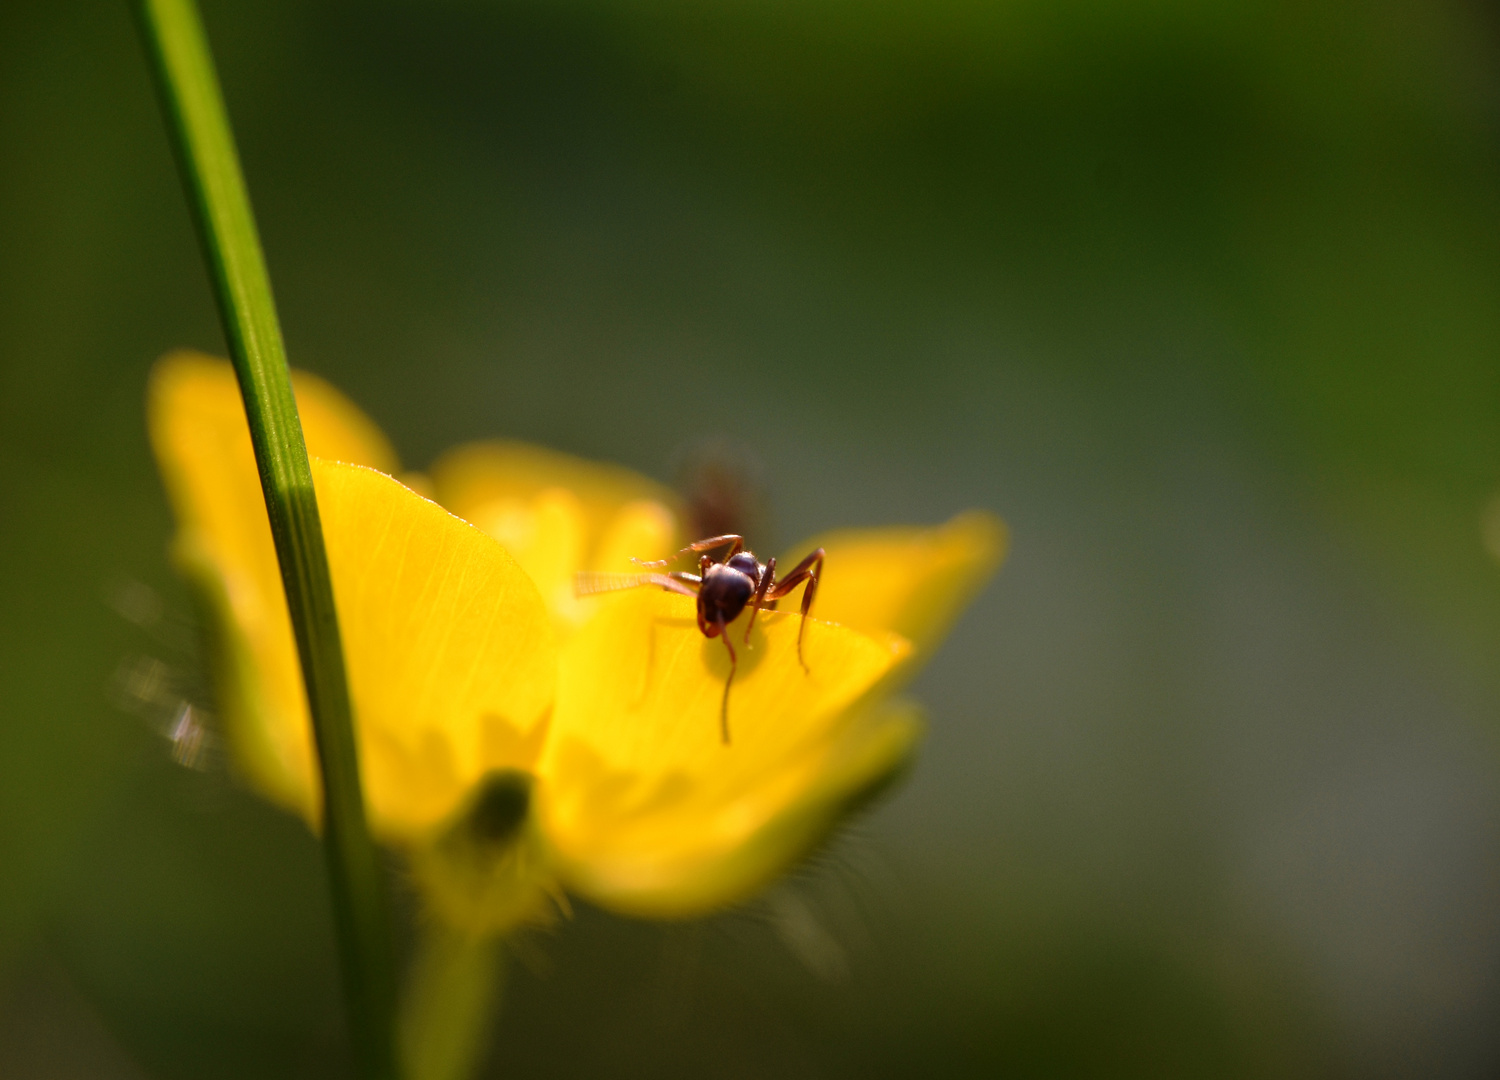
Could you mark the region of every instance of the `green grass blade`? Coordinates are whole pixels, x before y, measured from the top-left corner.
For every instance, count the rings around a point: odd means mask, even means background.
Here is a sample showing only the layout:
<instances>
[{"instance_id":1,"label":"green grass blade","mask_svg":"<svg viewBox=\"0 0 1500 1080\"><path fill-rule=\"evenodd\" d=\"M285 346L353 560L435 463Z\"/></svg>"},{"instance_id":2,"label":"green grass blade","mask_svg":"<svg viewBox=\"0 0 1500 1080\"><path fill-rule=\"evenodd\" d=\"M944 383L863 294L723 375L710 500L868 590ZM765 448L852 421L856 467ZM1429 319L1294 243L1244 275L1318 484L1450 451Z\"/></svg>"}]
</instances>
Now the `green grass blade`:
<instances>
[{"instance_id":1,"label":"green grass blade","mask_svg":"<svg viewBox=\"0 0 1500 1080\"><path fill-rule=\"evenodd\" d=\"M379 858L366 823L346 673L318 507L266 267L207 40L193 0L137 0L138 11L213 282L230 351L241 388L305 680L319 756L324 796L324 842L351 1034L363 1075L371 1080L389 1080L397 1075L393 1036L395 984L391 938Z\"/></svg>"}]
</instances>

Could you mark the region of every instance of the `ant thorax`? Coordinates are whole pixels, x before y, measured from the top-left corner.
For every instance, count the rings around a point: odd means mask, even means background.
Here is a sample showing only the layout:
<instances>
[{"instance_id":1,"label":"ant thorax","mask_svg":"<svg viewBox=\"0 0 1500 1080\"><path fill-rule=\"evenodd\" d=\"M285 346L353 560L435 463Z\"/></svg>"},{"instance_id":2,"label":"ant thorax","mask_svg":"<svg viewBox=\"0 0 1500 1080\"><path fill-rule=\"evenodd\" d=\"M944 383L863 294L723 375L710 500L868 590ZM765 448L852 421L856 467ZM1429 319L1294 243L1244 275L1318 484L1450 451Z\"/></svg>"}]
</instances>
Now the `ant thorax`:
<instances>
[{"instance_id":1,"label":"ant thorax","mask_svg":"<svg viewBox=\"0 0 1500 1080\"><path fill-rule=\"evenodd\" d=\"M731 556L725 564L730 568L748 576L754 583L758 584L764 571L764 565L760 563L752 553L746 550L738 552Z\"/></svg>"}]
</instances>

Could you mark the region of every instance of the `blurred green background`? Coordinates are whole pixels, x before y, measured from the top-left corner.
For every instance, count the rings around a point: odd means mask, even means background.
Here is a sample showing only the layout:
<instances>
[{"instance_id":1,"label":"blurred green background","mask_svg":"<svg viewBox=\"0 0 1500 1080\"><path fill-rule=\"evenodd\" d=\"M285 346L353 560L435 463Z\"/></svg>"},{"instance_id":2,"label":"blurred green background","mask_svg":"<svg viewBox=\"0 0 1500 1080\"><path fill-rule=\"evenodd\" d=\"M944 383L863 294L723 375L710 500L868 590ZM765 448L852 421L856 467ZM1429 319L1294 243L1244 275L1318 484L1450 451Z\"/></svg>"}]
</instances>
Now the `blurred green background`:
<instances>
[{"instance_id":1,"label":"blurred green background","mask_svg":"<svg viewBox=\"0 0 1500 1080\"><path fill-rule=\"evenodd\" d=\"M518 942L490 1073L498 1077L1485 1077L1500 1065L1500 14L1477 3L942 1L432 0L204 0L295 363L332 378L383 425L414 468L463 439L505 434L627 464L667 480L704 438L727 438L764 471L779 547L826 527L940 519L971 505L997 510L1013 527L1013 556L916 687L933 714L926 754L909 781L793 877L747 907L695 925L636 924L581 907L571 925ZM164 559L171 525L142 430L143 381L154 356L181 344L223 352L216 315L126 3L6 0L0 15L0 1069L4 1077L340 1077L345 1062L320 855L304 827L237 788L212 744L186 768L163 735L178 699L204 700L187 598Z\"/></svg>"}]
</instances>

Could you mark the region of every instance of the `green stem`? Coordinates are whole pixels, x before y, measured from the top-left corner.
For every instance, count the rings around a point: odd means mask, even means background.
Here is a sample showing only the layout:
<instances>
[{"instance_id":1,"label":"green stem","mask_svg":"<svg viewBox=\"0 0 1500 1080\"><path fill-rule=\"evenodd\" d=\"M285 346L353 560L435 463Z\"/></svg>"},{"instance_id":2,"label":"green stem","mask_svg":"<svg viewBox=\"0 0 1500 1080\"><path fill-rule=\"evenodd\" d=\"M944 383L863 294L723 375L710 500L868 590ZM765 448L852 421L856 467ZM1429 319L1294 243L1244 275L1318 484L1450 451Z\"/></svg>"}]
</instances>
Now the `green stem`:
<instances>
[{"instance_id":1,"label":"green stem","mask_svg":"<svg viewBox=\"0 0 1500 1080\"><path fill-rule=\"evenodd\" d=\"M393 1033L395 987L394 960L379 858L366 823L346 675L330 577L313 482L265 263L207 40L193 0L136 0L141 23L211 275L229 348L241 389L304 676L322 776L324 843L351 1036L364 1078L394 1080L397 1070Z\"/></svg>"},{"instance_id":2,"label":"green stem","mask_svg":"<svg viewBox=\"0 0 1500 1080\"><path fill-rule=\"evenodd\" d=\"M400 1014L399 1039L408 1080L471 1080L481 1065L504 982L504 959L499 940L493 937L474 936L433 921L423 925Z\"/></svg>"}]
</instances>

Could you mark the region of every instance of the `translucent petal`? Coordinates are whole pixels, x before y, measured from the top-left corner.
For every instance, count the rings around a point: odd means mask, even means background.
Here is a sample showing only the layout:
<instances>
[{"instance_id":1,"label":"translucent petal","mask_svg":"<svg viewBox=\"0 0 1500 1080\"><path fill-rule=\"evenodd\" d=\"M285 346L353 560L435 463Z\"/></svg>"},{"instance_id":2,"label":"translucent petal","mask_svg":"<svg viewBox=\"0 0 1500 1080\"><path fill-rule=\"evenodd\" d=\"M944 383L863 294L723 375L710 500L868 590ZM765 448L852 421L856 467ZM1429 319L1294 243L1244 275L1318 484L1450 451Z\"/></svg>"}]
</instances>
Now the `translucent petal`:
<instances>
[{"instance_id":1,"label":"translucent petal","mask_svg":"<svg viewBox=\"0 0 1500 1080\"><path fill-rule=\"evenodd\" d=\"M468 793L454 818L408 852L410 869L430 909L446 924L480 940L509 931L521 924L550 924L558 908L567 909L551 866L547 847L530 806L535 777L521 770L501 769L490 772Z\"/></svg>"},{"instance_id":2,"label":"translucent petal","mask_svg":"<svg viewBox=\"0 0 1500 1080\"><path fill-rule=\"evenodd\" d=\"M763 613L748 648L740 644L744 618L729 628L741 660L729 700L730 745L720 741L720 706L729 664L723 641L705 639L697 629L692 599L643 589L596 602L602 607L563 647L552 733L540 769L538 800L542 824L568 887L603 905L638 915L687 916L741 899L804 853L825 832L844 801L888 773L910 747L916 728L909 716L863 720L865 697L910 650L897 635L870 636L811 619L804 644L809 673L797 662L797 615Z\"/></svg>"},{"instance_id":3,"label":"translucent petal","mask_svg":"<svg viewBox=\"0 0 1500 1080\"><path fill-rule=\"evenodd\" d=\"M268 796L311 817L314 811L311 743L298 664L244 412L233 369L224 361L188 351L166 355L153 369L148 392L148 422L153 446L179 527L173 546L174 561L197 587L204 609L210 664L220 709L242 771ZM380 430L335 388L315 376L294 371L293 381L307 444L312 453L394 472L396 456Z\"/></svg>"},{"instance_id":4,"label":"translucent petal","mask_svg":"<svg viewBox=\"0 0 1500 1080\"><path fill-rule=\"evenodd\" d=\"M556 616L561 629L569 628L577 618L573 579L582 562L582 553L586 542L584 513L578 498L565 488L546 488L528 499L512 496L501 496L474 507L467 519L507 548L527 572Z\"/></svg>"},{"instance_id":5,"label":"translucent petal","mask_svg":"<svg viewBox=\"0 0 1500 1080\"><path fill-rule=\"evenodd\" d=\"M546 609L529 578L497 542L381 473L315 459L314 470L359 731L366 795L376 826L387 836L414 835L452 812L466 788L492 767L532 767L540 750L556 678L556 654ZM310 729L294 641L237 388L227 363L176 355L159 364L151 382L150 415L153 440L180 525L174 552L204 598L218 698L246 774L264 793L314 819L317 805ZM310 448L395 464L374 427L326 384L298 376L295 381Z\"/></svg>"},{"instance_id":6,"label":"translucent petal","mask_svg":"<svg viewBox=\"0 0 1500 1080\"><path fill-rule=\"evenodd\" d=\"M591 610L574 597L574 577L579 570L627 570L631 559L660 560L680 547L675 498L667 489L623 467L588 461L527 444L497 440L466 445L444 455L430 471L435 497L443 506L502 541L534 579L553 612L559 632L571 631Z\"/></svg>"},{"instance_id":7,"label":"translucent petal","mask_svg":"<svg viewBox=\"0 0 1500 1080\"><path fill-rule=\"evenodd\" d=\"M670 490L624 467L591 461L520 442L496 440L463 445L444 454L430 470L438 502L457 515L471 521L482 507L500 498L529 502L548 490L566 490L576 497L583 517L583 534L589 539L583 555L587 567L613 518L628 504L644 500L653 502L679 518L677 500Z\"/></svg>"},{"instance_id":8,"label":"translucent petal","mask_svg":"<svg viewBox=\"0 0 1500 1080\"><path fill-rule=\"evenodd\" d=\"M828 553L813 613L823 619L868 632L894 631L915 645L914 661L921 662L939 642L962 610L984 584L1003 558L1007 542L1007 529L998 518L983 511L969 511L933 528L905 527L841 530L817 537L790 551L778 568L784 572L815 547L823 546Z\"/></svg>"},{"instance_id":9,"label":"translucent petal","mask_svg":"<svg viewBox=\"0 0 1500 1080\"><path fill-rule=\"evenodd\" d=\"M313 463L351 685L368 802L377 828L388 835L417 834L451 813L463 795L484 773L497 768L533 769L543 741L557 677L557 656L548 613L534 584L503 547L487 535L375 470L318 460Z\"/></svg>"},{"instance_id":10,"label":"translucent petal","mask_svg":"<svg viewBox=\"0 0 1500 1080\"><path fill-rule=\"evenodd\" d=\"M632 569L632 559L649 561L665 557L680 549L676 518L666 505L653 499L638 499L622 504L606 522L583 569L601 572L626 572Z\"/></svg>"}]
</instances>

